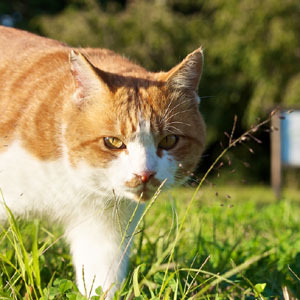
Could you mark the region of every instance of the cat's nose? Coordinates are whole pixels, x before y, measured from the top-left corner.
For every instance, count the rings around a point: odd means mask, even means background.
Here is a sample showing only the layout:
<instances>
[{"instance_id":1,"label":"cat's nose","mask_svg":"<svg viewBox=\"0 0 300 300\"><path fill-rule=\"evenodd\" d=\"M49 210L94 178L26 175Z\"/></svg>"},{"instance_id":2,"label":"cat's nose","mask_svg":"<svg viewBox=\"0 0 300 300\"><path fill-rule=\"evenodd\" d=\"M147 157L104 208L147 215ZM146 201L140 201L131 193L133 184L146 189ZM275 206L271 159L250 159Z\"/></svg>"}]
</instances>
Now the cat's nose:
<instances>
[{"instance_id":1,"label":"cat's nose","mask_svg":"<svg viewBox=\"0 0 300 300\"><path fill-rule=\"evenodd\" d=\"M139 177L142 182L143 183L147 183L151 178L155 176L156 172L152 171L148 170L150 171L144 171L138 174L135 174L135 176Z\"/></svg>"}]
</instances>

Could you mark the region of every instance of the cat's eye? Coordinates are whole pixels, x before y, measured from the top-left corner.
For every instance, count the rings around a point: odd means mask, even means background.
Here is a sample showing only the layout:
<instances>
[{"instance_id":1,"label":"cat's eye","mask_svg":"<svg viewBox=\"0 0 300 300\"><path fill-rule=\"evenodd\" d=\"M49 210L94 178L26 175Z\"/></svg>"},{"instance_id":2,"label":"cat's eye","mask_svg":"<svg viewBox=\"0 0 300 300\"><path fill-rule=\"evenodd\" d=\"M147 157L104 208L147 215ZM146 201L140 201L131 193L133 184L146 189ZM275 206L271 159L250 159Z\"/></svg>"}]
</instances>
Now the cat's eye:
<instances>
[{"instance_id":1,"label":"cat's eye","mask_svg":"<svg viewBox=\"0 0 300 300\"><path fill-rule=\"evenodd\" d=\"M110 149L117 150L125 149L126 147L126 145L119 139L115 137L105 137L104 139L104 143L106 147Z\"/></svg>"},{"instance_id":2,"label":"cat's eye","mask_svg":"<svg viewBox=\"0 0 300 300\"><path fill-rule=\"evenodd\" d=\"M165 150L169 150L173 148L174 148L178 141L178 136L174 135L170 134L172 135L168 135L163 138L158 145L158 147Z\"/></svg>"}]
</instances>

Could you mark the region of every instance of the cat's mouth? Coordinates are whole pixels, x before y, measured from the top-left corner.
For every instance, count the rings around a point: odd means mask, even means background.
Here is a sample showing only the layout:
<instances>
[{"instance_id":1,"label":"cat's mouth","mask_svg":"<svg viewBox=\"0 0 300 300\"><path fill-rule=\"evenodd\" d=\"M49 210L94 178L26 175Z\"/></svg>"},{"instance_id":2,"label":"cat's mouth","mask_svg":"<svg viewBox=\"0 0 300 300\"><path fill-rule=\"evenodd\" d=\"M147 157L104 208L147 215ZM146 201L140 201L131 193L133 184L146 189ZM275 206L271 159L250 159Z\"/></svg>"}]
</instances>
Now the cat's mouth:
<instances>
[{"instance_id":1,"label":"cat's mouth","mask_svg":"<svg viewBox=\"0 0 300 300\"><path fill-rule=\"evenodd\" d=\"M147 190L142 191L141 193L137 193L133 194L133 200L137 202L145 202L151 199L153 196L155 192L156 191L145 189Z\"/></svg>"},{"instance_id":2,"label":"cat's mouth","mask_svg":"<svg viewBox=\"0 0 300 300\"><path fill-rule=\"evenodd\" d=\"M143 191L148 189L150 187L160 187L158 186L162 183L159 180L154 177L152 177L149 181L145 182L143 182L141 178L136 176L130 180L125 182L125 186L130 188L139 189Z\"/></svg>"},{"instance_id":3,"label":"cat's mouth","mask_svg":"<svg viewBox=\"0 0 300 300\"><path fill-rule=\"evenodd\" d=\"M143 182L140 177L135 177L130 180L125 182L125 186L127 191L130 195L133 200L139 202L139 201L144 202L151 199L159 186L160 186L161 183L157 178L153 177L148 181L147 182Z\"/></svg>"},{"instance_id":4,"label":"cat's mouth","mask_svg":"<svg viewBox=\"0 0 300 300\"><path fill-rule=\"evenodd\" d=\"M145 184L140 190L137 194L138 194L140 202L141 201L145 201L150 200L153 196L156 190L157 189L153 186L150 187Z\"/></svg>"},{"instance_id":5,"label":"cat's mouth","mask_svg":"<svg viewBox=\"0 0 300 300\"><path fill-rule=\"evenodd\" d=\"M151 184L142 184L138 186L133 188L128 189L128 191L132 196L133 200L139 202L145 202L151 199L155 193L158 187Z\"/></svg>"},{"instance_id":6,"label":"cat's mouth","mask_svg":"<svg viewBox=\"0 0 300 300\"><path fill-rule=\"evenodd\" d=\"M144 182L140 179L136 177L133 177L128 180L121 180L121 184L112 183L112 188L107 192L113 191L113 196L117 199L126 199L131 200L135 202L139 202L143 203L148 201L152 199L157 192L162 187L166 189L170 188L174 183L171 178L159 179L153 176L148 181Z\"/></svg>"}]
</instances>

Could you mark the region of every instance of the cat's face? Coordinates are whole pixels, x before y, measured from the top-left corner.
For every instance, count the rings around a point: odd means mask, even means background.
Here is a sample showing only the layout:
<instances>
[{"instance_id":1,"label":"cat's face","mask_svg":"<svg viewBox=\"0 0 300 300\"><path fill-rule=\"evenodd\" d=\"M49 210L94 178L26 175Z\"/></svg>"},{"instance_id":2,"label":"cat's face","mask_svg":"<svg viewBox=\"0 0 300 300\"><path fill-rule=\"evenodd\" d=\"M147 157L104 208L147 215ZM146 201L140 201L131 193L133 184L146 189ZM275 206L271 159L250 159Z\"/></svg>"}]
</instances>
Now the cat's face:
<instances>
[{"instance_id":1,"label":"cat's face","mask_svg":"<svg viewBox=\"0 0 300 300\"><path fill-rule=\"evenodd\" d=\"M73 72L77 86L74 102L70 106L70 114L66 125L65 136L69 161L77 175L79 180L92 190L101 193L138 200L146 200L151 197L163 181L167 179L165 186L169 186L184 181L195 168L200 158L204 145L205 130L203 121L198 109L197 97L195 91L201 71L192 86L188 88L179 88L175 86L179 70L172 70L168 73L151 74L152 78L139 79L112 75L108 78L103 79L103 74L89 73L85 68L89 63L80 55L73 53ZM93 81L87 88L86 78ZM77 75L84 71L84 76Z\"/></svg>"}]
</instances>

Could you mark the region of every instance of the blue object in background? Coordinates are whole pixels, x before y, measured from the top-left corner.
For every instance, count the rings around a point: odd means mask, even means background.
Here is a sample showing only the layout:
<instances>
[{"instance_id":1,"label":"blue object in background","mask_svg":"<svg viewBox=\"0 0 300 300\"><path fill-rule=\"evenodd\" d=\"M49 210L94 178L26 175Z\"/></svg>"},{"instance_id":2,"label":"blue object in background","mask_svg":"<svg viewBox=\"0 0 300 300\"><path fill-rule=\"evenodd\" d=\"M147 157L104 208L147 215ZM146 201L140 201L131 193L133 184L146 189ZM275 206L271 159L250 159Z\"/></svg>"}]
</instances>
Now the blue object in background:
<instances>
[{"instance_id":1,"label":"blue object in background","mask_svg":"<svg viewBox=\"0 0 300 300\"><path fill-rule=\"evenodd\" d=\"M291 113L283 112L281 115L285 118L280 120L280 129L281 151L281 160L283 164L291 166L296 166L300 167L300 111L295 111Z\"/></svg>"}]
</instances>

